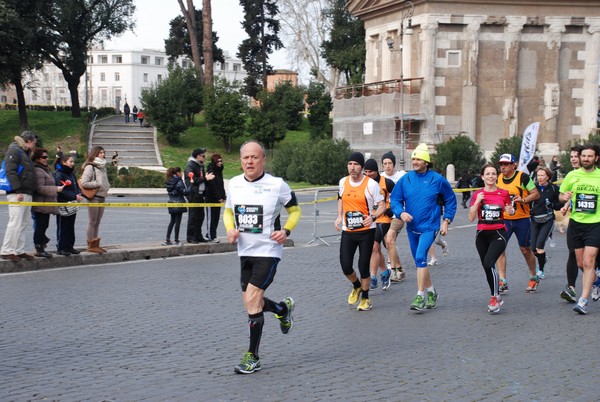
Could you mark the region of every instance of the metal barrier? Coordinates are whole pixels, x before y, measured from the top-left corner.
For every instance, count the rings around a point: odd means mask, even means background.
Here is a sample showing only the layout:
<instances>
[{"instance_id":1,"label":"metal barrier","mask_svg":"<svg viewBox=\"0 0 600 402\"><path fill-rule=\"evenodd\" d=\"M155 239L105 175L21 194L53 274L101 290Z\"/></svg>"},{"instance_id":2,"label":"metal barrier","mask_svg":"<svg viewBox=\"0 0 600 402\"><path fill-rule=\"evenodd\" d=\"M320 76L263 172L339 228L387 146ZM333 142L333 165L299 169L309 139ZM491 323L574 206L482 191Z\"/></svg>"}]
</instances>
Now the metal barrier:
<instances>
[{"instance_id":1,"label":"metal barrier","mask_svg":"<svg viewBox=\"0 0 600 402\"><path fill-rule=\"evenodd\" d=\"M324 202L331 201L335 201L336 203L335 210L337 215L337 197L338 189L336 188L334 189L319 189L315 191L314 202L313 200L314 208L313 233L312 234L313 238L306 244L316 243L320 241L327 246L331 245L325 241L324 238L329 237L340 236L340 233L318 235L318 219L320 215L319 204ZM320 194L327 192L335 193L335 197L328 197L323 199L319 199ZM329 223L333 226L335 219Z\"/></svg>"}]
</instances>

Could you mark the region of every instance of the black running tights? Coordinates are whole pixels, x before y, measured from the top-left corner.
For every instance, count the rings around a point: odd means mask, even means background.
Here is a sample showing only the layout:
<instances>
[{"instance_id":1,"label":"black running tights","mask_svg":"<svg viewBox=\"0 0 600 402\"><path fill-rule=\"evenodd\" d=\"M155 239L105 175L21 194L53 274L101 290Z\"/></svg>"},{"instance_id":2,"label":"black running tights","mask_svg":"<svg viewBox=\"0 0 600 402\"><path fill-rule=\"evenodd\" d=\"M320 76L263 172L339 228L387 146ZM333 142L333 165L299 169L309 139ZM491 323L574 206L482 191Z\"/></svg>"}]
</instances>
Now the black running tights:
<instances>
[{"instance_id":1,"label":"black running tights","mask_svg":"<svg viewBox=\"0 0 600 402\"><path fill-rule=\"evenodd\" d=\"M492 295L498 295L498 283L499 279L495 264L500 255L505 251L507 243L507 235L505 229L499 229L497 230L480 230L477 232L475 244L481 260L486 276L487 281Z\"/></svg>"}]
</instances>

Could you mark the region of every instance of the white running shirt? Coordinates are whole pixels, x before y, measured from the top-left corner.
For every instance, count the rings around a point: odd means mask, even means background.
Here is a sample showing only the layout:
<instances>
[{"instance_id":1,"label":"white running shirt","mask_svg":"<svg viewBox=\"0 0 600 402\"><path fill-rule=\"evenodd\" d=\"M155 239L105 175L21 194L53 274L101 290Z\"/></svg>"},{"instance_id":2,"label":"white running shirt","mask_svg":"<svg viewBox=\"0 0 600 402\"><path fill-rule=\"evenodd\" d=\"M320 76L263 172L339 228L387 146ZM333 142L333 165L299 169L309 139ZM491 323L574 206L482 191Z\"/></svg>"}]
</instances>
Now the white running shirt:
<instances>
[{"instance_id":1,"label":"white running shirt","mask_svg":"<svg viewBox=\"0 0 600 402\"><path fill-rule=\"evenodd\" d=\"M292 198L292 191L286 182L281 178L265 173L261 179L253 182L247 181L243 174L234 177L229 181L228 194L225 206L234 212L235 226L240 232L237 243L238 256L265 257L271 257L282 258L283 245L271 240L270 235L275 229L279 230L283 227L283 223L279 223L280 211Z\"/></svg>"}]
</instances>

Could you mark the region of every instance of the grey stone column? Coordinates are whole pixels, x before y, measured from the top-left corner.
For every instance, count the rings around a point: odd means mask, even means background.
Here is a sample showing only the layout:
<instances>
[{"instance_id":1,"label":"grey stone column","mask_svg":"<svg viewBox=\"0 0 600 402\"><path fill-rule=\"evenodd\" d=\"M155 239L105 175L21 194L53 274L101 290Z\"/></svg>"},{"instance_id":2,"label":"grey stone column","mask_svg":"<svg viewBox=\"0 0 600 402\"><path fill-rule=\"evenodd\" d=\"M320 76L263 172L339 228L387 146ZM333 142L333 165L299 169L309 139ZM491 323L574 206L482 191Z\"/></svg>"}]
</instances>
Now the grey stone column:
<instances>
[{"instance_id":1,"label":"grey stone column","mask_svg":"<svg viewBox=\"0 0 600 402\"><path fill-rule=\"evenodd\" d=\"M587 139L592 129L597 127L598 99L599 92L598 83L598 78L600 55L600 18L587 18L586 23L590 24L587 31L590 35L586 44L586 58L583 87L583 99L581 119L582 131L582 137Z\"/></svg>"},{"instance_id":2,"label":"grey stone column","mask_svg":"<svg viewBox=\"0 0 600 402\"><path fill-rule=\"evenodd\" d=\"M503 109L504 132L508 137L512 137L518 133L518 100L517 95L518 91L518 73L519 63L520 39L522 28L526 21L526 17L521 17L509 16L507 19L507 25L505 29L505 57L504 80L504 91L505 97Z\"/></svg>"},{"instance_id":3,"label":"grey stone column","mask_svg":"<svg viewBox=\"0 0 600 402\"><path fill-rule=\"evenodd\" d=\"M481 24L484 20L482 16L481 18L474 18L466 27L465 35L466 39L467 63L465 71L465 77L462 96L462 130L467 133L470 139L477 142L477 97L478 75L479 36Z\"/></svg>"},{"instance_id":4,"label":"grey stone column","mask_svg":"<svg viewBox=\"0 0 600 402\"><path fill-rule=\"evenodd\" d=\"M436 50L436 38L438 27L438 21L433 19L435 16L429 15L427 21L421 24L422 33L420 38L421 42L421 54L422 56L420 69L424 78L422 85L421 92L422 107L425 115L425 123L421 130L421 140L429 143L433 142L433 136L436 130L435 123L435 117L436 113L435 104L435 72Z\"/></svg>"},{"instance_id":5,"label":"grey stone column","mask_svg":"<svg viewBox=\"0 0 600 402\"><path fill-rule=\"evenodd\" d=\"M569 22L570 18L556 18L548 17L545 22L550 24L546 32L547 42L547 49L544 64L545 68L544 73L544 122L541 123L540 132L541 137L538 138L538 142L549 142L560 143L558 126L560 117L560 91L561 91L559 79L560 61L560 50L562 42L562 33L565 32L565 24Z\"/></svg>"}]
</instances>

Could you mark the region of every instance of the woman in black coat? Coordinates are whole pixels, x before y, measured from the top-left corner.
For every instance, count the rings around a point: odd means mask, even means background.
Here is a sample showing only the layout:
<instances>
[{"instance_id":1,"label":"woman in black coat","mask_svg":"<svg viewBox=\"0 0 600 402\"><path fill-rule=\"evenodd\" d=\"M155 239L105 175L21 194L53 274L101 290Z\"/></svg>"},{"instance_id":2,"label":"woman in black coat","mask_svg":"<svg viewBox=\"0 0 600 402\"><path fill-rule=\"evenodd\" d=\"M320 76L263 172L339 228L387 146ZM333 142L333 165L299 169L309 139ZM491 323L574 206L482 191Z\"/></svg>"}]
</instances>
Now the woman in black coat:
<instances>
[{"instance_id":1,"label":"woman in black coat","mask_svg":"<svg viewBox=\"0 0 600 402\"><path fill-rule=\"evenodd\" d=\"M56 170L53 175L56 186L64 186L62 191L58 193L57 201L67 203L75 201L80 202L84 199L80 193L76 178L73 172L75 163L73 156L66 154L61 157L60 162L56 167ZM58 254L66 256L73 254L78 254L81 252L74 248L75 240L75 229L76 213L68 216L57 215L57 223L58 243L57 241Z\"/></svg>"},{"instance_id":2,"label":"woman in black coat","mask_svg":"<svg viewBox=\"0 0 600 402\"><path fill-rule=\"evenodd\" d=\"M172 167L167 170L166 179L166 188L169 198L169 203L186 203L184 196L186 193L186 189L185 184L182 179L182 171L180 167ZM164 246L171 245L182 245L179 239L180 227L183 213L187 212L187 208L183 207L169 207L168 211L170 215L170 222L167 229L166 240L162 245ZM171 234L174 228L174 242L171 242Z\"/></svg>"},{"instance_id":3,"label":"woman in black coat","mask_svg":"<svg viewBox=\"0 0 600 402\"><path fill-rule=\"evenodd\" d=\"M226 195L223 176L223 163L221 155L217 154L213 154L211 157L211 161L207 168L207 174L212 173L215 175L214 179L206 181L206 202L211 203L224 203L226 199ZM217 235L217 229L219 222L221 208L219 206L210 207L209 220L209 232L208 237L210 241L217 243L219 242Z\"/></svg>"}]
</instances>

